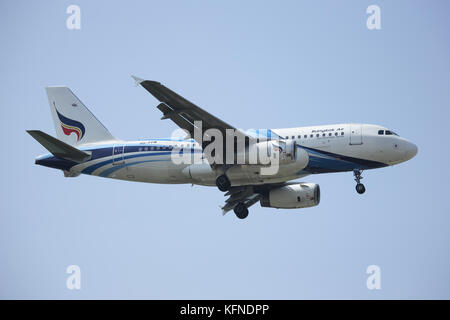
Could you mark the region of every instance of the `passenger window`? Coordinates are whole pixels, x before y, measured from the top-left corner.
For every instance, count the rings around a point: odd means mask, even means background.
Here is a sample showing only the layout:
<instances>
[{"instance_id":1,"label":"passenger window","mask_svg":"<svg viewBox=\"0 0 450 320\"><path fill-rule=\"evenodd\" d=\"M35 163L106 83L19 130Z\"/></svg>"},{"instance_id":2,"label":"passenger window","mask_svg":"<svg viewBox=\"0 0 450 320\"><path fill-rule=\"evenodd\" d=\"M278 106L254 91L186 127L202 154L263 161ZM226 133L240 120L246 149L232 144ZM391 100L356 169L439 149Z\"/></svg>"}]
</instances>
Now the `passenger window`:
<instances>
[{"instance_id":1,"label":"passenger window","mask_svg":"<svg viewBox=\"0 0 450 320\"><path fill-rule=\"evenodd\" d=\"M286 136L286 139L289 139L289 136Z\"/></svg>"},{"instance_id":2,"label":"passenger window","mask_svg":"<svg viewBox=\"0 0 450 320\"><path fill-rule=\"evenodd\" d=\"M307 135L304 135L305 140L307 137Z\"/></svg>"},{"instance_id":3,"label":"passenger window","mask_svg":"<svg viewBox=\"0 0 450 320\"><path fill-rule=\"evenodd\" d=\"M319 137L321 135L317 134L316 133L316 137Z\"/></svg>"},{"instance_id":4,"label":"passenger window","mask_svg":"<svg viewBox=\"0 0 450 320\"><path fill-rule=\"evenodd\" d=\"M324 137L327 135L324 133L321 135Z\"/></svg>"},{"instance_id":5,"label":"passenger window","mask_svg":"<svg viewBox=\"0 0 450 320\"><path fill-rule=\"evenodd\" d=\"M301 135L298 135L298 139L301 139Z\"/></svg>"},{"instance_id":6,"label":"passenger window","mask_svg":"<svg viewBox=\"0 0 450 320\"><path fill-rule=\"evenodd\" d=\"M345 135L344 134L344 132L341 132L341 136Z\"/></svg>"},{"instance_id":7,"label":"passenger window","mask_svg":"<svg viewBox=\"0 0 450 320\"><path fill-rule=\"evenodd\" d=\"M335 136L338 136L338 132L335 132Z\"/></svg>"},{"instance_id":8,"label":"passenger window","mask_svg":"<svg viewBox=\"0 0 450 320\"><path fill-rule=\"evenodd\" d=\"M332 133L329 133L329 136L332 136Z\"/></svg>"},{"instance_id":9,"label":"passenger window","mask_svg":"<svg viewBox=\"0 0 450 320\"><path fill-rule=\"evenodd\" d=\"M292 139L295 139L295 136L292 136Z\"/></svg>"},{"instance_id":10,"label":"passenger window","mask_svg":"<svg viewBox=\"0 0 450 320\"><path fill-rule=\"evenodd\" d=\"M378 135L383 135L384 134L384 130L379 130L378 133Z\"/></svg>"},{"instance_id":11,"label":"passenger window","mask_svg":"<svg viewBox=\"0 0 450 320\"><path fill-rule=\"evenodd\" d=\"M310 138L313 138L313 134L312 135L311 133Z\"/></svg>"}]
</instances>

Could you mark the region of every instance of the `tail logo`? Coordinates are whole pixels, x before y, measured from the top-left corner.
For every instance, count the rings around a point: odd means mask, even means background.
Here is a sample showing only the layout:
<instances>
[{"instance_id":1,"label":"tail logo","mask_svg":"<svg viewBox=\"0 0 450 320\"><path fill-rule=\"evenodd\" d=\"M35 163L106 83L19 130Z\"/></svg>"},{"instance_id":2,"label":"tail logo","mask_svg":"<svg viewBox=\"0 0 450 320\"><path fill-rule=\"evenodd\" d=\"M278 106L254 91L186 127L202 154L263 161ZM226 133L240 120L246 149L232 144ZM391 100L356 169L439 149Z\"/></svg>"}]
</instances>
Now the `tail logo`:
<instances>
[{"instance_id":1,"label":"tail logo","mask_svg":"<svg viewBox=\"0 0 450 320\"><path fill-rule=\"evenodd\" d=\"M65 135L69 136L71 133L75 133L77 136L77 141L80 141L83 137L85 133L85 128L83 124L82 123L68 118L59 113L55 106L55 109L59 118L61 127Z\"/></svg>"}]
</instances>

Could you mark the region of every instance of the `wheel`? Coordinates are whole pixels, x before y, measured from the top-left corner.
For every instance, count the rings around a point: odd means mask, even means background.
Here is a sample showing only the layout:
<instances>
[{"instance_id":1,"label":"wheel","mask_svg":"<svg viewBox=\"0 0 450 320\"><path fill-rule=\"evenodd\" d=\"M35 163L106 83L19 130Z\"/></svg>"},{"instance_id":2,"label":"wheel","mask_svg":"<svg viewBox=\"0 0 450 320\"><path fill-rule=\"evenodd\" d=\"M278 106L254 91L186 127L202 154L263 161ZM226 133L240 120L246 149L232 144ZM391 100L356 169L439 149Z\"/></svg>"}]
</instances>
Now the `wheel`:
<instances>
[{"instance_id":1,"label":"wheel","mask_svg":"<svg viewBox=\"0 0 450 320\"><path fill-rule=\"evenodd\" d=\"M356 186L356 190L359 194L363 194L365 191L365 186L363 184L359 183Z\"/></svg>"},{"instance_id":2,"label":"wheel","mask_svg":"<svg viewBox=\"0 0 450 320\"><path fill-rule=\"evenodd\" d=\"M247 207L243 203L239 203L239 204L235 206L234 211L236 215L239 219L245 219L248 215L249 212Z\"/></svg>"},{"instance_id":3,"label":"wheel","mask_svg":"<svg viewBox=\"0 0 450 320\"><path fill-rule=\"evenodd\" d=\"M229 190L231 186L231 184L229 180L225 174L218 176L216 180L216 184L220 191L224 192Z\"/></svg>"}]
</instances>

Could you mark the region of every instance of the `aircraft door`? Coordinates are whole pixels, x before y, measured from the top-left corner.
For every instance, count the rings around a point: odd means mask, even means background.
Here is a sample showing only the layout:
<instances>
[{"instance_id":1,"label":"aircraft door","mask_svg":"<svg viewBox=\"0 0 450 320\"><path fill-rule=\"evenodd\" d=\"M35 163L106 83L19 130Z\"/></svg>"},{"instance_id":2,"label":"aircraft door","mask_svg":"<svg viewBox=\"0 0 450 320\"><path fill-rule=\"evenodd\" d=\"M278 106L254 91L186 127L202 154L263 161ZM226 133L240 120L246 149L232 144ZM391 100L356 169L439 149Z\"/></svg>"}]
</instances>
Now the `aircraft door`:
<instances>
[{"instance_id":1,"label":"aircraft door","mask_svg":"<svg viewBox=\"0 0 450 320\"><path fill-rule=\"evenodd\" d=\"M351 124L350 129L350 145L361 145L362 143L362 125L358 124Z\"/></svg>"},{"instance_id":2,"label":"aircraft door","mask_svg":"<svg viewBox=\"0 0 450 320\"><path fill-rule=\"evenodd\" d=\"M113 147L113 151L112 156L113 154L113 160L112 164L115 165L119 165L124 163L124 146L122 145L114 145Z\"/></svg>"}]
</instances>

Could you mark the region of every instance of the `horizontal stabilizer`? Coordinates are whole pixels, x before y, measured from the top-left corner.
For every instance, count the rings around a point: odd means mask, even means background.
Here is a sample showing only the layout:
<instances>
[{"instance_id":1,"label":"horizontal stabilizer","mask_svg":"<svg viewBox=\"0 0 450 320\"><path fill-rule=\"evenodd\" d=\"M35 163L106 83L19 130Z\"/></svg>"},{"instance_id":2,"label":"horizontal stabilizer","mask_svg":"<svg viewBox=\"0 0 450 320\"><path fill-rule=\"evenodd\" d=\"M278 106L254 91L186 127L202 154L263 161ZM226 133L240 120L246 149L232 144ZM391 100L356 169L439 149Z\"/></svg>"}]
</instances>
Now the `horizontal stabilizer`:
<instances>
[{"instance_id":1,"label":"horizontal stabilizer","mask_svg":"<svg viewBox=\"0 0 450 320\"><path fill-rule=\"evenodd\" d=\"M41 131L37 130L27 130L28 133L43 146L51 153L56 157L77 162L82 162L88 160L91 156L91 155L78 149L47 134Z\"/></svg>"}]
</instances>

